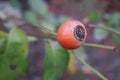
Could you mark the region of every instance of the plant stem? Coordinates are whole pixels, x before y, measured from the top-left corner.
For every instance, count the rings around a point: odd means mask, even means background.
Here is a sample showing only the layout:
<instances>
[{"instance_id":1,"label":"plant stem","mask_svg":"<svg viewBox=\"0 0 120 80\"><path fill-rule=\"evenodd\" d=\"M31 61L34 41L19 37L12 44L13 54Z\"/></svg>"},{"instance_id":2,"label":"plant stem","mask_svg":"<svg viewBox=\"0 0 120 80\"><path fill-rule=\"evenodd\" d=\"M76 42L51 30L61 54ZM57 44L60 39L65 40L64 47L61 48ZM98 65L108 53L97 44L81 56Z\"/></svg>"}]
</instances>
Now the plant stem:
<instances>
[{"instance_id":1,"label":"plant stem","mask_svg":"<svg viewBox=\"0 0 120 80\"><path fill-rule=\"evenodd\" d=\"M91 24L90 24L87 26L94 27L95 27L103 29L117 34L120 35L120 32L111 28L103 26L98 26ZM88 23L90 20L88 17L84 17L82 21L84 22L84 24Z\"/></svg>"},{"instance_id":2,"label":"plant stem","mask_svg":"<svg viewBox=\"0 0 120 80\"><path fill-rule=\"evenodd\" d=\"M101 73L96 70L91 66L87 63L86 62L83 58L82 60L82 57L77 54L74 54L77 59L88 68L95 74L101 78L103 80L109 80L101 74ZM68 50L68 52L73 54L72 51Z\"/></svg>"},{"instance_id":3,"label":"plant stem","mask_svg":"<svg viewBox=\"0 0 120 80\"><path fill-rule=\"evenodd\" d=\"M99 48L108 49L109 50L116 51L116 47L103 45L91 43L84 43L83 46L92 47ZM37 24L29 22L26 23L28 23L35 27L39 29L43 29L41 30L46 31L55 36L57 35L57 33L50 30L46 27L42 26L41 24Z\"/></svg>"},{"instance_id":4,"label":"plant stem","mask_svg":"<svg viewBox=\"0 0 120 80\"><path fill-rule=\"evenodd\" d=\"M42 24L37 24L30 22L32 23L28 22L30 24L39 29L39 28L43 30L44 31L46 31L50 33L51 34L56 36L57 34L54 32L50 30L46 27L41 25Z\"/></svg>"},{"instance_id":5,"label":"plant stem","mask_svg":"<svg viewBox=\"0 0 120 80\"><path fill-rule=\"evenodd\" d=\"M91 47L100 48L106 49L114 51L116 51L116 47L103 45L99 44L89 43L84 43L83 46Z\"/></svg>"},{"instance_id":6,"label":"plant stem","mask_svg":"<svg viewBox=\"0 0 120 80\"><path fill-rule=\"evenodd\" d=\"M46 27L40 24L35 23L27 21L22 19L16 18L17 19L25 22L24 23L26 23L32 26L33 27L37 28L35 29L40 29L41 31L45 31L53 35L54 36L58 35L57 34L56 32L50 30ZM83 46L91 47L100 48L111 50L116 51L116 47L103 45L91 43L84 43ZM114 32L118 33L120 32L117 32L111 29L105 28L106 29L107 29ZM95 25L91 25L91 27L95 27ZM21 25L18 26L25 26L23 24ZM87 20L87 17L86 18ZM88 19L88 21L89 21L89 20ZM86 20L86 22L87 22L87 21ZM37 37L37 36L36 35L36 37ZM56 39L55 38L55 40L56 40Z\"/></svg>"},{"instance_id":7,"label":"plant stem","mask_svg":"<svg viewBox=\"0 0 120 80\"><path fill-rule=\"evenodd\" d=\"M111 32L116 34L120 35L120 32L111 28L110 28L103 26L99 26L101 27L94 25L88 25L91 27L95 27L103 29Z\"/></svg>"}]
</instances>

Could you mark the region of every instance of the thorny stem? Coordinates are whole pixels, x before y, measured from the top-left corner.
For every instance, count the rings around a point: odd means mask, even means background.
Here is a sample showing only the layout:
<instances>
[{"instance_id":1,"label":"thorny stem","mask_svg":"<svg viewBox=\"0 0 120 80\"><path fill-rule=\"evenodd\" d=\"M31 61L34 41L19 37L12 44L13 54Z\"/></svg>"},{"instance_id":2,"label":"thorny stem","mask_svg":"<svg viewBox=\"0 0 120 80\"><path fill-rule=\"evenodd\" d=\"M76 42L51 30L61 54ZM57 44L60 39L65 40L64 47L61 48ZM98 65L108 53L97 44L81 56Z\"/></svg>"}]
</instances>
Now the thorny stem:
<instances>
[{"instance_id":1,"label":"thorny stem","mask_svg":"<svg viewBox=\"0 0 120 80\"><path fill-rule=\"evenodd\" d=\"M80 55L76 54L73 55L83 64L87 67L89 68L87 69L89 69L95 74L101 78L103 80L109 80L105 77L99 72L87 63ZM69 50L68 52L73 54L72 51Z\"/></svg>"}]
</instances>

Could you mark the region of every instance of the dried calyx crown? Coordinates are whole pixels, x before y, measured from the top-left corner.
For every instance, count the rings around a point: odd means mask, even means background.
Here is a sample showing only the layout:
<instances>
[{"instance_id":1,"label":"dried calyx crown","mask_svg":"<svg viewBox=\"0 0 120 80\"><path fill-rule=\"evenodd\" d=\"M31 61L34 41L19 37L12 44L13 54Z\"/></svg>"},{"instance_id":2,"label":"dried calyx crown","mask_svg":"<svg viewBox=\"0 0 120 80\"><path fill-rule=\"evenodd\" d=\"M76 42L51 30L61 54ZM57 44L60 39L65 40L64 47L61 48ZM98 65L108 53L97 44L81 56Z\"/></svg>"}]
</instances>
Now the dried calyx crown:
<instances>
[{"instance_id":1,"label":"dried calyx crown","mask_svg":"<svg viewBox=\"0 0 120 80\"><path fill-rule=\"evenodd\" d=\"M74 35L77 40L82 41L84 40L85 36L85 30L82 26L78 25L76 27L75 25L74 31Z\"/></svg>"}]
</instances>

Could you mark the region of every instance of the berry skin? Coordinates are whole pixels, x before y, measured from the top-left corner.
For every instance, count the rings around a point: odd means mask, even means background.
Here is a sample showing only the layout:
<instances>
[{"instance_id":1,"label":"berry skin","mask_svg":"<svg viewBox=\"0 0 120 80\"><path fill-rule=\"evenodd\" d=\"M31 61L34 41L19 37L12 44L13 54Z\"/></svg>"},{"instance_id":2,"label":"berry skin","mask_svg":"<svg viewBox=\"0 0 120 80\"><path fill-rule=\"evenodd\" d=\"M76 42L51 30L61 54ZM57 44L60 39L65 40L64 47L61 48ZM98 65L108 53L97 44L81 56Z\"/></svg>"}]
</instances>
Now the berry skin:
<instances>
[{"instance_id":1,"label":"berry skin","mask_svg":"<svg viewBox=\"0 0 120 80\"><path fill-rule=\"evenodd\" d=\"M61 46L67 49L72 49L70 50L75 49L77 48L83 44L86 38L87 34L85 27L80 21L74 20L71 20L67 21L60 26L57 33L57 38L58 42L62 45Z\"/></svg>"}]
</instances>

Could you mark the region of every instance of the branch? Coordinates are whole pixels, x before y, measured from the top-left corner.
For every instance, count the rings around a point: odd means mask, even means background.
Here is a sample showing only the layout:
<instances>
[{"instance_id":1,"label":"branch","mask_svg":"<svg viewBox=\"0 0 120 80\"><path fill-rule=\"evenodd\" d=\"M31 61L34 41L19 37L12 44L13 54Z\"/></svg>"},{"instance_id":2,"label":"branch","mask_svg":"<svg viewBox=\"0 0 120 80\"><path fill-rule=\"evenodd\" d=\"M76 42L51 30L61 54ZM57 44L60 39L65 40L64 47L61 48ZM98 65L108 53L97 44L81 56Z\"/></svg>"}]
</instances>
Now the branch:
<instances>
[{"instance_id":1,"label":"branch","mask_svg":"<svg viewBox=\"0 0 120 80\"><path fill-rule=\"evenodd\" d=\"M42 24L38 24L27 22L32 25L33 25L33 26L41 29L50 33L51 34L56 36L58 34L50 30L46 27L41 25Z\"/></svg>"},{"instance_id":2,"label":"branch","mask_svg":"<svg viewBox=\"0 0 120 80\"><path fill-rule=\"evenodd\" d=\"M90 27L95 27L103 29L109 31L118 35L120 35L120 32L111 28L103 26L98 26L91 24L87 25ZM81 20L85 23L83 24L86 24L91 21L90 20L88 17L88 16L85 17Z\"/></svg>"},{"instance_id":3,"label":"branch","mask_svg":"<svg viewBox=\"0 0 120 80\"><path fill-rule=\"evenodd\" d=\"M109 31L118 35L120 35L120 32L111 28L109 28L104 26L100 26L92 25L93 24L87 26L94 27L95 27L103 29Z\"/></svg>"},{"instance_id":4,"label":"branch","mask_svg":"<svg viewBox=\"0 0 120 80\"><path fill-rule=\"evenodd\" d=\"M54 36L55 36L55 39L53 40L56 40L56 37L57 33L48 29L48 28L40 24L35 23L24 20L19 18L15 17L16 18L12 20L18 20L17 22L24 22L21 24L19 24L15 25L20 27L18 28L22 28L23 25L23 28L26 24L29 25L30 25L38 30L45 31L49 33ZM96 44L90 43L84 43L83 46L92 47L106 49L116 51L116 47L108 46ZM37 36L36 36L36 37L40 38ZM13 21L15 22L17 21ZM87 21L86 20L86 22L87 22Z\"/></svg>"},{"instance_id":5,"label":"branch","mask_svg":"<svg viewBox=\"0 0 120 80\"><path fill-rule=\"evenodd\" d=\"M114 51L116 51L116 47L109 46L97 44L91 43L84 43L83 46L91 47L100 48L106 49ZM33 23L28 22L30 23L29 24L33 25L35 27L39 28L48 32L51 34L56 36L58 34L54 32L43 26L39 24L38 25Z\"/></svg>"},{"instance_id":6,"label":"branch","mask_svg":"<svg viewBox=\"0 0 120 80\"><path fill-rule=\"evenodd\" d=\"M116 47L103 45L99 44L89 43L84 43L83 46L92 47L97 48L101 48L109 50L116 51L118 49Z\"/></svg>"},{"instance_id":7,"label":"branch","mask_svg":"<svg viewBox=\"0 0 120 80\"><path fill-rule=\"evenodd\" d=\"M101 73L96 70L91 66L87 63L86 62L80 55L76 54L74 54L77 59L89 69L95 74L101 78L103 80L109 80L101 74ZM73 54L72 51L68 51L68 52Z\"/></svg>"},{"instance_id":8,"label":"branch","mask_svg":"<svg viewBox=\"0 0 120 80\"><path fill-rule=\"evenodd\" d=\"M105 49L109 50L116 51L116 47L103 45L91 43L84 43L83 46L92 47ZM56 36L58 34L54 32L45 27L41 25L36 25L38 24L30 23L35 27L40 28Z\"/></svg>"}]
</instances>

